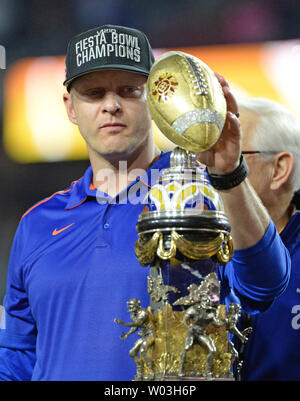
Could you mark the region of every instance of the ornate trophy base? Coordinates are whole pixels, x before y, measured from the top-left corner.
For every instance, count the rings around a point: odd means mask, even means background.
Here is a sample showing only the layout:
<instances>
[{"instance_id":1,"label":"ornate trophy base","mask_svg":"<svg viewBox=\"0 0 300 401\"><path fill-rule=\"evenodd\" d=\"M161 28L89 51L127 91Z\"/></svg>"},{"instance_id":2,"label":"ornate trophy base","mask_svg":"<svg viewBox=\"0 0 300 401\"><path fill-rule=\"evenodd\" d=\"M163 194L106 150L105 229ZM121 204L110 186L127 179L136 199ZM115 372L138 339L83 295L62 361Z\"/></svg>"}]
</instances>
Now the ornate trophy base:
<instances>
[{"instance_id":1,"label":"ornate trophy base","mask_svg":"<svg viewBox=\"0 0 300 401\"><path fill-rule=\"evenodd\" d=\"M159 375L155 375L154 377L150 376L148 377L146 376L141 379L135 378L134 381L192 381L190 382L199 381L235 381L234 377L233 376L227 377L216 377L196 376L180 376L176 375L172 376L172 375L165 376Z\"/></svg>"},{"instance_id":2,"label":"ornate trophy base","mask_svg":"<svg viewBox=\"0 0 300 401\"><path fill-rule=\"evenodd\" d=\"M212 323L207 326L205 332L197 333L193 333L193 339L189 334L187 329L183 323L183 318L186 311L174 311L169 303L165 303L165 308L152 314L150 307L148 309L148 316L155 328L156 336L155 346L148 350L148 354L153 370L151 375L147 364L141 356L142 371L144 372L143 378L134 380L177 381L200 381L223 380L230 381L234 380L230 370L232 356L228 349L228 333L225 326L215 327ZM217 310L218 319L223 320L226 315L225 306L220 304ZM210 371L206 370L209 362L211 367ZM215 348L211 350L210 346L213 342Z\"/></svg>"},{"instance_id":3,"label":"ornate trophy base","mask_svg":"<svg viewBox=\"0 0 300 401\"><path fill-rule=\"evenodd\" d=\"M216 378L214 377L210 378L203 376L186 376L182 377L178 376L166 376L164 379L164 381L232 381L236 380L232 377L234 376L228 377L220 377Z\"/></svg>"}]
</instances>

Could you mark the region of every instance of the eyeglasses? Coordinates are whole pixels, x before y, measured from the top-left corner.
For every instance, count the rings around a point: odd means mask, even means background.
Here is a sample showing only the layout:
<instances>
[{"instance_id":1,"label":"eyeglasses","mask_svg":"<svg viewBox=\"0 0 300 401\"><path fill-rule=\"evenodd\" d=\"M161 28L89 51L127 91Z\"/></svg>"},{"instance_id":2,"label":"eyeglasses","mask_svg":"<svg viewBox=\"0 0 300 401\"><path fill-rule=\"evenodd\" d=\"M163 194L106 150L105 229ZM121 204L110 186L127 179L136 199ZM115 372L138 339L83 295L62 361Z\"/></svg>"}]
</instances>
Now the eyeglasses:
<instances>
[{"instance_id":1,"label":"eyeglasses","mask_svg":"<svg viewBox=\"0 0 300 401\"><path fill-rule=\"evenodd\" d=\"M244 155L245 154L275 154L279 152L275 151L263 151L253 150L251 151L244 151L240 152Z\"/></svg>"}]
</instances>

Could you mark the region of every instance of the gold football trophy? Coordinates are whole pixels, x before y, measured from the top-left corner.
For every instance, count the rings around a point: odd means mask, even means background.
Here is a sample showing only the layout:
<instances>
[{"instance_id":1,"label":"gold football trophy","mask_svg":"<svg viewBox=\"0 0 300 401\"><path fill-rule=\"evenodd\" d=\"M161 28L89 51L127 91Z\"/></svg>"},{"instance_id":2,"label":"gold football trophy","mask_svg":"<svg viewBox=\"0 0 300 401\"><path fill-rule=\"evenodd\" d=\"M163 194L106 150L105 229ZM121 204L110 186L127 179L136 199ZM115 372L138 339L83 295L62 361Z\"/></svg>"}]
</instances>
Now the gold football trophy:
<instances>
[{"instance_id":1,"label":"gold football trophy","mask_svg":"<svg viewBox=\"0 0 300 401\"><path fill-rule=\"evenodd\" d=\"M148 103L153 120L164 135L178 146L171 153L170 168L165 169L156 184L151 187L144 202L143 210L137 222L138 239L135 245L136 256L142 266L149 267L147 287L151 305L147 308L143 307L138 299L133 298L127 302L132 322L127 324L115 318L116 323L135 328L131 332L140 329L139 338L130 352L137 369L135 380L234 380L231 372L232 364L239 356L228 336L229 332L236 334L241 341L246 341L246 335L238 331L236 324L241 311L239 305L231 304L227 311L225 305L220 304L220 283L218 279L218 265L229 262L233 254L233 249L229 223L224 211L221 197L205 177L203 166L197 163L196 154L213 147L221 133L226 119L226 102L220 85L216 77L207 65L197 58L183 52L167 52L156 61L151 70L147 83Z\"/></svg>"}]
</instances>

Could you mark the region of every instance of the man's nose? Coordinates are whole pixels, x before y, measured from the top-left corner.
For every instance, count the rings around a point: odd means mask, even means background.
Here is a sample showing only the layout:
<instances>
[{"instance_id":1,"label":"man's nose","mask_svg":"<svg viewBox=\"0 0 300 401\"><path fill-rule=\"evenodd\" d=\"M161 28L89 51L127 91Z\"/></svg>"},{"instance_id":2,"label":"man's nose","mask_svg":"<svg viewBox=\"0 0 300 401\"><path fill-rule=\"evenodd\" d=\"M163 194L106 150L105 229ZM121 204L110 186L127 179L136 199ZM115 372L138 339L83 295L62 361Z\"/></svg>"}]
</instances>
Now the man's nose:
<instances>
[{"instance_id":1,"label":"man's nose","mask_svg":"<svg viewBox=\"0 0 300 401\"><path fill-rule=\"evenodd\" d=\"M121 110L121 105L119 96L115 93L110 91L106 93L104 98L103 101L103 112L107 112L111 114L115 114Z\"/></svg>"}]
</instances>

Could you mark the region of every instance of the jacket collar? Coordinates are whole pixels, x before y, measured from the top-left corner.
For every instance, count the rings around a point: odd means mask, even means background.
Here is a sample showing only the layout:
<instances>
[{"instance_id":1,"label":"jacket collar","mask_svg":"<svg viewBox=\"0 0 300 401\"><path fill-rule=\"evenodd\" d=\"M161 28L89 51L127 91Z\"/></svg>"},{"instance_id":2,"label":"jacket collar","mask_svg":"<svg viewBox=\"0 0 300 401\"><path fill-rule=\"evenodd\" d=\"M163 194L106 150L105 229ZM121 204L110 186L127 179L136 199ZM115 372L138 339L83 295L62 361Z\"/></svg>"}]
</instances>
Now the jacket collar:
<instances>
[{"instance_id":1,"label":"jacket collar","mask_svg":"<svg viewBox=\"0 0 300 401\"><path fill-rule=\"evenodd\" d=\"M70 197L64 210L68 210L76 207L82 204L90 197L100 199L104 199L108 202L114 202L118 197L118 203L123 203L128 197L128 201L133 200L132 197L136 195L136 191L140 190L142 196L147 193L151 186L155 184L160 175L162 169L169 167L171 152L162 152L160 157L149 169L139 176L130 185L114 198L109 197L109 196L93 187L93 171L91 166L88 167L83 177L76 181L72 182L70 189Z\"/></svg>"}]
</instances>

